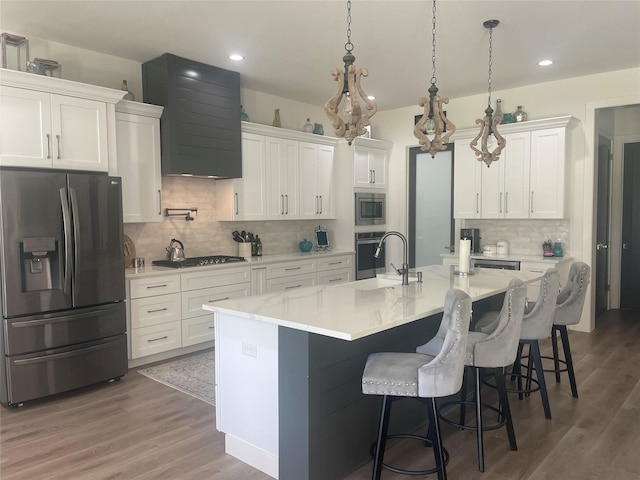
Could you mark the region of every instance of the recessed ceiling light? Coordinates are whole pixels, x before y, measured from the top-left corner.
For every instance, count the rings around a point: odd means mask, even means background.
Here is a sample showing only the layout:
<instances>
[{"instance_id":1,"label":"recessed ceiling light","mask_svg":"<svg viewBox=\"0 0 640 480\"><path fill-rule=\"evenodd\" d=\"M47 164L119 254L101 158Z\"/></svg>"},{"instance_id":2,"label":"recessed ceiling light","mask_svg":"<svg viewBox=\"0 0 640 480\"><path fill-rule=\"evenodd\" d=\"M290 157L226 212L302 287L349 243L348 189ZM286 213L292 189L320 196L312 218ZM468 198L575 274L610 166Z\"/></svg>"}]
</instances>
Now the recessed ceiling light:
<instances>
[{"instance_id":1,"label":"recessed ceiling light","mask_svg":"<svg viewBox=\"0 0 640 480\"><path fill-rule=\"evenodd\" d=\"M367 98L370 100L375 100L376 97L372 95L369 95Z\"/></svg>"},{"instance_id":2,"label":"recessed ceiling light","mask_svg":"<svg viewBox=\"0 0 640 480\"><path fill-rule=\"evenodd\" d=\"M228 58L234 61L240 61L244 59L244 58L242 55L238 54L230 54Z\"/></svg>"},{"instance_id":3,"label":"recessed ceiling light","mask_svg":"<svg viewBox=\"0 0 640 480\"><path fill-rule=\"evenodd\" d=\"M553 61L551 60L545 59L547 60L542 60L538 62L538 65L541 66L549 66L553 64Z\"/></svg>"}]
</instances>

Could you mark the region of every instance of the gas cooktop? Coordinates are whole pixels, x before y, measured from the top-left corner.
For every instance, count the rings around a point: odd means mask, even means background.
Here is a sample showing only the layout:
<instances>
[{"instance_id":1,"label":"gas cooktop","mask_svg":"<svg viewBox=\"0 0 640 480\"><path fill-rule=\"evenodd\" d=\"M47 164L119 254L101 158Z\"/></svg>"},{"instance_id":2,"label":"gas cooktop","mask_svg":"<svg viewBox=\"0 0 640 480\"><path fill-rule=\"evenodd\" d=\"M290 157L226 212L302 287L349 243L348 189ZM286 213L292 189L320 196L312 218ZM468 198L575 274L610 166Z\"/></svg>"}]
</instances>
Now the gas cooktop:
<instances>
[{"instance_id":1,"label":"gas cooktop","mask_svg":"<svg viewBox=\"0 0 640 480\"><path fill-rule=\"evenodd\" d=\"M173 268L178 268L193 267L211 265L247 261L244 257L220 255L212 255L214 256L196 257L191 257L181 261L159 260L153 260L152 264L157 266Z\"/></svg>"}]
</instances>

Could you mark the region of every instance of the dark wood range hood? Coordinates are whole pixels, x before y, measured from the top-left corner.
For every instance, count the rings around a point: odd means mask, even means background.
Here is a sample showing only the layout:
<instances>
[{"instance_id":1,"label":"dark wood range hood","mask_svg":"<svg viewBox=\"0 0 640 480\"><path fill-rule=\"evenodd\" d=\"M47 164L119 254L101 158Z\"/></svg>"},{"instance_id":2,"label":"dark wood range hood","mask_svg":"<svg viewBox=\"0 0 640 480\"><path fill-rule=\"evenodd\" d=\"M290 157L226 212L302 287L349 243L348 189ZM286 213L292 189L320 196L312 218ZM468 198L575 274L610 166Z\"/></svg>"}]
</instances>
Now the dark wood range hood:
<instances>
[{"instance_id":1,"label":"dark wood range hood","mask_svg":"<svg viewBox=\"0 0 640 480\"><path fill-rule=\"evenodd\" d=\"M142 65L143 95L144 102L164 106L161 122L162 175L188 175L219 178L237 178L242 177L240 101L240 74L235 72L193 61L167 53Z\"/></svg>"}]
</instances>

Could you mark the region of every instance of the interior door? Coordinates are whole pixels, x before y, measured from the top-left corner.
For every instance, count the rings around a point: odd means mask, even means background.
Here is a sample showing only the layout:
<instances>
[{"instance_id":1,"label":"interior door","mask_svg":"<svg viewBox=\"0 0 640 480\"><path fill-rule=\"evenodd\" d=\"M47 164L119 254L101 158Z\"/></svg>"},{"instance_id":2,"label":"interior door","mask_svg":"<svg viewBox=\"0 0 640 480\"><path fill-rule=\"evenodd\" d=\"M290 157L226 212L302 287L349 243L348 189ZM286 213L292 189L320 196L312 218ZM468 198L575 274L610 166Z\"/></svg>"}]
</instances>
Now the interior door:
<instances>
[{"instance_id":1,"label":"interior door","mask_svg":"<svg viewBox=\"0 0 640 480\"><path fill-rule=\"evenodd\" d=\"M620 308L625 309L640 309L640 278L637 274L637 268L640 263L640 188L637 187L640 183L640 143L625 144L624 153L623 181L622 257L621 264L621 285Z\"/></svg>"},{"instance_id":2,"label":"interior door","mask_svg":"<svg viewBox=\"0 0 640 480\"><path fill-rule=\"evenodd\" d=\"M610 284L609 275L609 259L610 231L609 226L610 220L609 216L610 208L610 182L611 160L611 141L604 137L600 136L599 141L597 161L598 174L597 175L597 211L596 244L595 289L596 300L595 311L597 316L608 309Z\"/></svg>"},{"instance_id":3,"label":"interior door","mask_svg":"<svg viewBox=\"0 0 640 480\"><path fill-rule=\"evenodd\" d=\"M442 264L441 254L450 252L450 246L454 244L453 222L453 152L450 144L447 150L437 153L434 158L429 154L421 151L419 147L410 148L409 158L409 267L416 267Z\"/></svg>"}]
</instances>

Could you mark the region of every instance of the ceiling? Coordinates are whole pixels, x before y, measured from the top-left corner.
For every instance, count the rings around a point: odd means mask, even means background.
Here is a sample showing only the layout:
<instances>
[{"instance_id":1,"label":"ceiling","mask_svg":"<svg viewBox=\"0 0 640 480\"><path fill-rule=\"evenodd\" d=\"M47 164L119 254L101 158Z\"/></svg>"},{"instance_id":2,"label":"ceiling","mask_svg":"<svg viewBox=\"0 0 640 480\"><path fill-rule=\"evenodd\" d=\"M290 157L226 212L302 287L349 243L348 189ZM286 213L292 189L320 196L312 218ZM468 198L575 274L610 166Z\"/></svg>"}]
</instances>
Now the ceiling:
<instances>
[{"instance_id":1,"label":"ceiling","mask_svg":"<svg viewBox=\"0 0 640 480\"><path fill-rule=\"evenodd\" d=\"M0 0L0 31L67 44L141 62L155 58L165 52L240 72L243 87L312 104L323 104L337 89L330 74L333 68L342 66L346 36L347 1L328 0L188 1ZM436 76L441 95L453 98L487 92L488 58L488 32L482 25L486 19L499 19L500 23L493 33L493 89L497 90L640 66L640 0L537 0L439 0L437 4ZM379 110L415 105L420 97L426 95L431 77L431 1L377 0L352 0L351 38L357 67L367 67L370 75L361 82L365 93L376 96ZM239 64L226 57L235 52L243 54L246 59ZM536 62L549 57L555 64L544 69Z\"/></svg>"}]
</instances>

